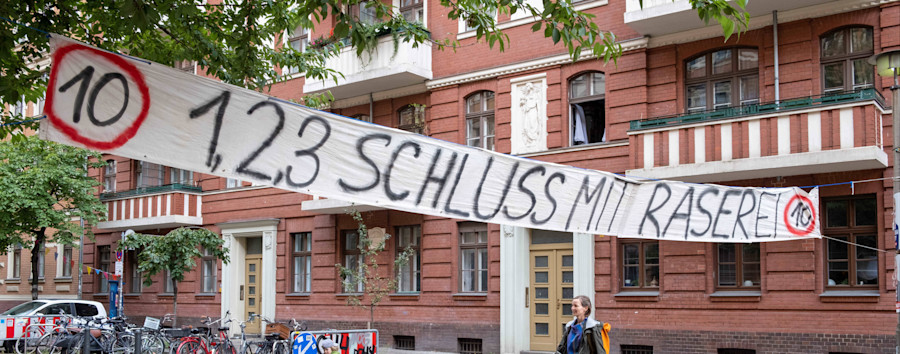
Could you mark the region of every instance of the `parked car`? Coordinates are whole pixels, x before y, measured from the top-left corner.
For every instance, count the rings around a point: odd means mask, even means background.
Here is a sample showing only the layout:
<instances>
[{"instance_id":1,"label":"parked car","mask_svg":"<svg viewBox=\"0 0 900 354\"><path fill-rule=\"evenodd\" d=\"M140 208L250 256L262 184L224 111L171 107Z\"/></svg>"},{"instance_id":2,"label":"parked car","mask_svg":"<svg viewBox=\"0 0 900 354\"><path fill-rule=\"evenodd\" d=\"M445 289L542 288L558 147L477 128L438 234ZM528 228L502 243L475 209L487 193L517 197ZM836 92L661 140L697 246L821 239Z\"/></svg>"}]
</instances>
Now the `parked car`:
<instances>
[{"instance_id":1,"label":"parked car","mask_svg":"<svg viewBox=\"0 0 900 354\"><path fill-rule=\"evenodd\" d=\"M63 316L103 318L107 317L107 311L101 302L81 300L34 300L16 306L0 314L0 340L8 353L13 352L15 340L23 335L28 324L40 321L45 324L47 319L37 320L45 317L57 318Z\"/></svg>"}]
</instances>

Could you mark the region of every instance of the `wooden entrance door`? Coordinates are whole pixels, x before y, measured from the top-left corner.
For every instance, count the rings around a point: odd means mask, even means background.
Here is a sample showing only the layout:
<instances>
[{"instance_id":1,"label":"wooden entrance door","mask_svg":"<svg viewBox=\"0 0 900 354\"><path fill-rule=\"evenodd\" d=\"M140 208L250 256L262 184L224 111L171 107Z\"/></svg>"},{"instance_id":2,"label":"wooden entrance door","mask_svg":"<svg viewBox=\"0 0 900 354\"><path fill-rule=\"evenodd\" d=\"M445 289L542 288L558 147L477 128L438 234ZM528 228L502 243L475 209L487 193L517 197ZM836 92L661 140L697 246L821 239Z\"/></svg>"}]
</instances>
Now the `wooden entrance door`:
<instances>
[{"instance_id":1,"label":"wooden entrance door","mask_svg":"<svg viewBox=\"0 0 900 354\"><path fill-rule=\"evenodd\" d=\"M245 290L244 304L246 309L245 318L249 319L251 315L260 314L261 291L260 287L261 279L260 280L262 255L254 254L246 256L245 265L245 280L244 284ZM260 333L260 322L258 318L254 321L246 324L246 333Z\"/></svg>"},{"instance_id":2,"label":"wooden entrance door","mask_svg":"<svg viewBox=\"0 0 900 354\"><path fill-rule=\"evenodd\" d=\"M529 297L531 341L531 350L538 351L555 351L557 345L561 340L564 324L572 320L571 302L574 295L573 252L570 244L561 244L557 245L533 245L530 255L530 285L531 293Z\"/></svg>"}]
</instances>

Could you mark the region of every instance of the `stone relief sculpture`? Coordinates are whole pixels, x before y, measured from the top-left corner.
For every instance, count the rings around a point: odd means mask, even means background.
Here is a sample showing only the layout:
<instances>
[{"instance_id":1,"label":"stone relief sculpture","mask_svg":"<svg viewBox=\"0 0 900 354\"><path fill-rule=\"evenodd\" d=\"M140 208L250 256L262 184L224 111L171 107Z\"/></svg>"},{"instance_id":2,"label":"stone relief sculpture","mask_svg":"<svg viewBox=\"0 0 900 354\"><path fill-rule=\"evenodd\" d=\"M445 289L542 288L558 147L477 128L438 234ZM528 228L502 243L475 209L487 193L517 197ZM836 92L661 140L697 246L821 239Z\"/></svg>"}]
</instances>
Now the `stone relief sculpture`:
<instances>
[{"instance_id":1,"label":"stone relief sculpture","mask_svg":"<svg viewBox=\"0 0 900 354\"><path fill-rule=\"evenodd\" d=\"M522 113L523 121L523 128L521 132L523 140L523 146L529 150L535 146L542 138L544 130L541 117L540 101L542 92L541 87L531 82L519 86L520 94L519 107Z\"/></svg>"}]
</instances>

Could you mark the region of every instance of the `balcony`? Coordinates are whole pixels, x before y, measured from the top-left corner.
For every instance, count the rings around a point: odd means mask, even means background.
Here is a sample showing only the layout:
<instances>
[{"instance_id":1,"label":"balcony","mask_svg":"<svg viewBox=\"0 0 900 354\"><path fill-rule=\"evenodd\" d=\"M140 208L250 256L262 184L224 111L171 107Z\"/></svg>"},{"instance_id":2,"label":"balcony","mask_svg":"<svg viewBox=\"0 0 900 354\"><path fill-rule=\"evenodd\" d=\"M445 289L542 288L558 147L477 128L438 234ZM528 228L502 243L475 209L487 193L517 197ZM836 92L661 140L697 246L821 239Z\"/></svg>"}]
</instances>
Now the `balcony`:
<instances>
[{"instance_id":1,"label":"balcony","mask_svg":"<svg viewBox=\"0 0 900 354\"><path fill-rule=\"evenodd\" d=\"M872 88L788 100L670 116L630 122L629 139L634 152L631 170L625 171L628 176L661 179L670 179L694 182L718 182L735 180L884 168L888 166L887 157L883 147L883 125L882 116L885 112L884 98Z\"/></svg>"},{"instance_id":2,"label":"balcony","mask_svg":"<svg viewBox=\"0 0 900 354\"><path fill-rule=\"evenodd\" d=\"M706 26L700 19L688 0L643 0L643 8L638 0L626 0L626 11L624 15L624 23L645 36L657 36L701 28ZM748 2L747 11L752 17L763 16L770 16L775 9L780 13L816 5L840 2L832 0L754 0ZM712 20L710 25L718 26Z\"/></svg>"},{"instance_id":3,"label":"balcony","mask_svg":"<svg viewBox=\"0 0 900 354\"><path fill-rule=\"evenodd\" d=\"M203 224L201 211L202 203L201 188L188 185L173 184L154 187L140 188L127 191L101 194L100 199L106 207L108 220L98 223L97 228L115 231L120 231L131 229L136 231L152 229L161 229L185 226L198 226Z\"/></svg>"},{"instance_id":4,"label":"balcony","mask_svg":"<svg viewBox=\"0 0 900 354\"><path fill-rule=\"evenodd\" d=\"M351 98L366 95L370 93L386 91L403 88L415 85L423 85L426 80L432 79L431 58L432 52L431 43L425 42L415 48L411 42L397 42L396 52L392 36L388 35L380 38L375 50L370 53L364 53L361 57L357 56L355 48L347 47L336 57L331 59L326 63L326 67L343 74L344 78L320 80L307 79L303 88L305 93L316 93L330 90L335 100Z\"/></svg>"}]
</instances>

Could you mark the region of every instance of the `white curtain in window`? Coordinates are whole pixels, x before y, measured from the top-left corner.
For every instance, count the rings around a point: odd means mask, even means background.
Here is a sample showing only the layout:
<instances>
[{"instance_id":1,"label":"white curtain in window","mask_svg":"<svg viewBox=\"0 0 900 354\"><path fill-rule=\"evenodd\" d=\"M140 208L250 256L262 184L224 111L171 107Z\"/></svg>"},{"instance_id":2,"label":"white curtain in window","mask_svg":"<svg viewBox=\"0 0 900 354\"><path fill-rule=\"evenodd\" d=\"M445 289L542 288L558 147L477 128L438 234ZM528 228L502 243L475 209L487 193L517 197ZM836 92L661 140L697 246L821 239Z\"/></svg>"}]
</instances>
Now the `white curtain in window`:
<instances>
[{"instance_id":1,"label":"white curtain in window","mask_svg":"<svg viewBox=\"0 0 900 354\"><path fill-rule=\"evenodd\" d=\"M585 119L585 114L584 110L580 105L576 104L572 104L573 110L573 123L574 125L573 142L574 145L585 144L588 142ZM605 141L605 135L603 140Z\"/></svg>"}]
</instances>

